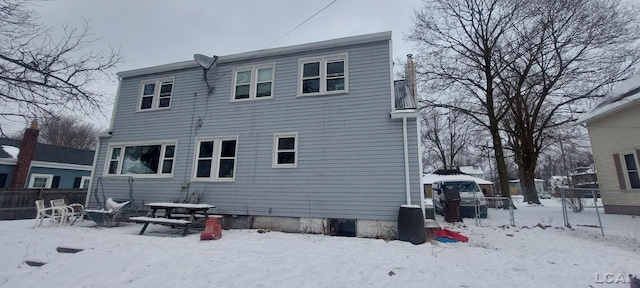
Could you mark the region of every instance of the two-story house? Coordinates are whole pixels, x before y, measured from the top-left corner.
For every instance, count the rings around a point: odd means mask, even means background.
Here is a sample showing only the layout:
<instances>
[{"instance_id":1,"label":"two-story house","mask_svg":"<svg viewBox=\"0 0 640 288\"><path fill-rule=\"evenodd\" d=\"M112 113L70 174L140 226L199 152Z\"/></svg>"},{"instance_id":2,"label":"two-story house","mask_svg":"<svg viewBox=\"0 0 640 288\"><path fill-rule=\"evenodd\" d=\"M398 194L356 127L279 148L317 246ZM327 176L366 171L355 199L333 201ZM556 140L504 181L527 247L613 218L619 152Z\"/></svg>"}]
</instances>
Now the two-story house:
<instances>
[{"instance_id":1,"label":"two-story house","mask_svg":"<svg viewBox=\"0 0 640 288\"><path fill-rule=\"evenodd\" d=\"M397 226L399 206L406 204L421 205L421 172L415 102L403 81L394 81L391 32L384 32L299 45L216 57L215 67L206 70L194 60L117 73L119 85L109 132L101 136L93 180L102 177L106 197L128 198L128 183L122 176L133 176L135 202L140 204L155 201L180 201L196 195L202 203L215 204L215 213L230 215L236 219L249 218L250 227L279 229L284 231L321 233L330 221L339 220L354 226L356 236L373 237L393 233Z\"/></svg>"}]
</instances>

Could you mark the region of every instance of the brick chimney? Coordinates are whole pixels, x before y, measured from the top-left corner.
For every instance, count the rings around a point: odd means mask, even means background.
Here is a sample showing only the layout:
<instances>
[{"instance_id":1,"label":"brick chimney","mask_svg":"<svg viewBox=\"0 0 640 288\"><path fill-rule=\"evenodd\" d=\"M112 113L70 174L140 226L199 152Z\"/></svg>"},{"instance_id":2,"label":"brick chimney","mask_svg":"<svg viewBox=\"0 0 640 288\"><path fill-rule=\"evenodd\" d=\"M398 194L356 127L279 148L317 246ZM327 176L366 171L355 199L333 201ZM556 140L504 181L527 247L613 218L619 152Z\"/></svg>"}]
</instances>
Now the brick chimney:
<instances>
[{"instance_id":1,"label":"brick chimney","mask_svg":"<svg viewBox=\"0 0 640 288\"><path fill-rule=\"evenodd\" d=\"M22 140L20 146L19 150L18 160L13 172L13 175L10 187L13 188L24 188L26 183L32 159L34 154L38 136L39 132L38 125L37 121L33 121L30 127L26 129Z\"/></svg>"}]
</instances>

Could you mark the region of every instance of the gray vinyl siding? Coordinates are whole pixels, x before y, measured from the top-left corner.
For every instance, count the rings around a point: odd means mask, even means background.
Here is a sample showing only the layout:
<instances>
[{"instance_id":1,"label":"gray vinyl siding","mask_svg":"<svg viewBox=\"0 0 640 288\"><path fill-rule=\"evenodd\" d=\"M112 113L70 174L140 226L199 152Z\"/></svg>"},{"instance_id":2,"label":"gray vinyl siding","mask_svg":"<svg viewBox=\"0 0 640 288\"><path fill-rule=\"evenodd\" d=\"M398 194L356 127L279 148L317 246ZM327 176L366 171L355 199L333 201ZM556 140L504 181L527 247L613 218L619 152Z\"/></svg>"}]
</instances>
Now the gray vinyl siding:
<instances>
[{"instance_id":1,"label":"gray vinyl siding","mask_svg":"<svg viewBox=\"0 0 640 288\"><path fill-rule=\"evenodd\" d=\"M128 143L153 141L178 140L173 178L135 178L133 191L136 203L179 200L193 193L205 193L202 202L216 205L217 213L301 217L320 217L383 220L397 220L399 205L406 204L402 120L391 121L391 81L389 40L371 43L340 47L331 50L311 51L274 58L255 58L245 62L224 63L210 71L208 78L215 88L213 95L208 97L200 68L123 79L111 136L102 138L95 173L96 177L103 176L109 143ZM297 97L298 59L336 54L348 52L349 92L345 94ZM234 136L238 137L235 178L233 182L191 181L196 137ZM238 65L244 66L275 63L274 98L230 103L232 85L232 68ZM175 77L170 110L136 112L141 81L169 76ZM273 144L274 133L298 132L298 163L296 168L272 168ZM419 204L420 199L417 128L415 119L408 119L408 130L412 204ZM109 177L104 182L105 197L127 198L128 184L124 177ZM190 182L188 191L180 188L183 181ZM192 129L200 118L203 125L198 129Z\"/></svg>"}]
</instances>

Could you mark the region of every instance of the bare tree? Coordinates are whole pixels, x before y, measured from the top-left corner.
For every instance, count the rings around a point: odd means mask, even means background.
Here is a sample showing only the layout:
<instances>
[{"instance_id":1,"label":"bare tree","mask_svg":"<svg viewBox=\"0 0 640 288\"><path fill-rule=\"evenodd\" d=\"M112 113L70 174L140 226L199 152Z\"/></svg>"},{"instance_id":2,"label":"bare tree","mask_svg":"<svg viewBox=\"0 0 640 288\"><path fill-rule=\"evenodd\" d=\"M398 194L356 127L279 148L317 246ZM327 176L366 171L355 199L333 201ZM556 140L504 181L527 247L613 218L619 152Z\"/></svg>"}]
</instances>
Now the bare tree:
<instances>
[{"instance_id":1,"label":"bare tree","mask_svg":"<svg viewBox=\"0 0 640 288\"><path fill-rule=\"evenodd\" d=\"M73 111L88 114L101 110L107 99L103 93L90 90L89 86L95 81L110 77L109 69L122 62L122 57L115 51L101 52L92 51L91 47L96 40L89 31L88 22L80 29L64 26L64 35L58 39L53 38L51 29L37 23L37 14L30 8L31 0L0 0L0 117L6 121L15 121L15 117L28 119L38 115L52 115L59 114L63 111ZM2 129L0 124L0 134L5 135Z\"/></svg>"},{"instance_id":2,"label":"bare tree","mask_svg":"<svg viewBox=\"0 0 640 288\"><path fill-rule=\"evenodd\" d=\"M504 155L500 126L500 122L505 116L508 110L504 98L497 90L497 83L501 74L506 67L504 63L505 56L501 50L505 43L505 33L517 19L523 0L506 1L500 0L477 1L459 0L436 0L424 2L424 6L416 11L413 19L414 26L406 38L417 43L420 53L417 58L419 75L430 92L425 94L433 97L425 100L427 106L443 107L466 114L477 124L486 128L490 132L502 196L509 196L509 178Z\"/></svg>"},{"instance_id":3,"label":"bare tree","mask_svg":"<svg viewBox=\"0 0 640 288\"><path fill-rule=\"evenodd\" d=\"M436 164L431 166L441 167L445 169L452 169L463 164L470 164L476 160L469 156L473 144L471 140L473 139L472 134L474 129L467 115L458 112L436 107L429 109L421 109L422 132L421 130L422 144L425 146L424 153L433 157L426 157Z\"/></svg>"},{"instance_id":4,"label":"bare tree","mask_svg":"<svg viewBox=\"0 0 640 288\"><path fill-rule=\"evenodd\" d=\"M548 136L548 129L573 121L577 113L583 111L588 102L603 95L609 85L628 76L639 61L640 52L637 48L640 33L637 7L621 1L589 0L536 1L504 0L476 1L472 0L434 0L425 2L424 7L416 12L414 19L415 25L408 38L418 43L422 53L419 57L428 86L436 96L456 94L467 102L453 102L448 98L427 99L431 104L461 111L490 130L503 196L508 192L508 179L502 141L508 139L517 164L522 187L531 187L525 191L525 201L540 203L534 188L535 169L539 154ZM457 106L452 103L464 103Z\"/></svg>"},{"instance_id":5,"label":"bare tree","mask_svg":"<svg viewBox=\"0 0 640 288\"><path fill-rule=\"evenodd\" d=\"M81 120L71 116L54 116L45 117L43 120L40 127L39 142L59 146L80 149L96 149L96 137L99 130L96 126L90 123L82 122Z\"/></svg>"},{"instance_id":6,"label":"bare tree","mask_svg":"<svg viewBox=\"0 0 640 288\"><path fill-rule=\"evenodd\" d=\"M590 101L602 97L612 83L629 76L640 61L640 52L637 47L640 37L638 9L620 1L588 0L543 0L526 2L521 8L523 17L514 23L507 34L510 39L502 50L515 52L508 54L514 58L505 61L506 69L500 76L499 89L509 100L509 113L503 126L509 134L516 161L519 165L520 179L525 201L539 203L534 182L538 157L553 128L575 121L578 112L582 111Z\"/></svg>"}]
</instances>

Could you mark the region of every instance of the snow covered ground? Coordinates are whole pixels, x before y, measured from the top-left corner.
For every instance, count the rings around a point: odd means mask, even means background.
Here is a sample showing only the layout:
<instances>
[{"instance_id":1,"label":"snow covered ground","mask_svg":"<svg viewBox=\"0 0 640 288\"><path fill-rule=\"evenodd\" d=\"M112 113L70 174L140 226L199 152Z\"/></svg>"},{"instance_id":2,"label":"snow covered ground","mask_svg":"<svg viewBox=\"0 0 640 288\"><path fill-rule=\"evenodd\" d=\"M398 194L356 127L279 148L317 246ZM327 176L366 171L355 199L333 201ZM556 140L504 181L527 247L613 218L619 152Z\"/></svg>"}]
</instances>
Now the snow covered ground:
<instances>
[{"instance_id":1,"label":"snow covered ground","mask_svg":"<svg viewBox=\"0 0 640 288\"><path fill-rule=\"evenodd\" d=\"M132 224L111 228L95 228L90 220L68 227L53 227L45 221L43 227L33 228L34 220L0 221L0 287L293 287L629 287L629 283L608 284L604 282L624 281L621 275L640 272L640 248L637 241L622 238L610 239L555 227L555 220L541 224L547 225L553 223L554 227L543 229L539 227L477 226L465 218L465 225L447 226L471 238L468 243L446 243L434 242L418 245L397 241L274 232L260 233L256 230L225 230L220 240L200 242L198 232L180 238L180 230L152 224L144 235L137 235L142 225ZM56 247L83 248L81 252L74 254L56 253ZM486 221L500 221L498 210L492 209ZM25 264L26 260L46 262L44 266L32 267Z\"/></svg>"}]
</instances>

